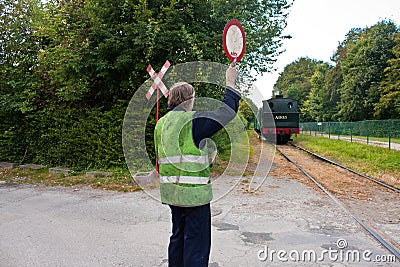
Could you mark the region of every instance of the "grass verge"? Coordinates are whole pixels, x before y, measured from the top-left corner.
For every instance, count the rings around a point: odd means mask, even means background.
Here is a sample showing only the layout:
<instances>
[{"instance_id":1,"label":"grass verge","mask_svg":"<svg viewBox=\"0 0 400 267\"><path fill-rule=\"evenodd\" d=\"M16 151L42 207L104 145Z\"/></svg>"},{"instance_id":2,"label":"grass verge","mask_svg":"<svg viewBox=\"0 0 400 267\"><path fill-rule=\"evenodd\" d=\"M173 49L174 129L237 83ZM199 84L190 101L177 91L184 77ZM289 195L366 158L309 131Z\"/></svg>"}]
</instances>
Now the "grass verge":
<instances>
[{"instance_id":1,"label":"grass verge","mask_svg":"<svg viewBox=\"0 0 400 267\"><path fill-rule=\"evenodd\" d=\"M307 149L331 159L356 170L367 174L371 176L378 177L386 174L391 175L397 179L396 183L400 183L399 179L400 167L400 151L396 151L364 144L339 140L335 140L322 137L314 137L302 134L294 138L295 143Z\"/></svg>"},{"instance_id":2,"label":"grass verge","mask_svg":"<svg viewBox=\"0 0 400 267\"><path fill-rule=\"evenodd\" d=\"M10 184L18 183L39 185L52 186L79 187L87 186L98 189L107 190L112 190L122 192L131 192L140 190L140 187L135 184L129 172L125 171L114 171L114 175L110 176L99 175L91 176L86 176L85 173L75 173L70 175L58 174L53 174L49 173L48 169L36 170L23 170L16 168L14 169L0 169L0 180L3 180Z\"/></svg>"},{"instance_id":3,"label":"grass verge","mask_svg":"<svg viewBox=\"0 0 400 267\"><path fill-rule=\"evenodd\" d=\"M110 190L122 192L130 192L142 190L134 181L128 170L106 170L115 173L109 177L101 175L86 176L84 172L76 172L70 175L58 174L51 174L48 169L36 170L22 170L18 168L12 169L0 169L0 180L6 181L7 184L14 184L18 183L51 186L80 187L86 186L98 189L106 190ZM231 160L234 167L226 172L228 175L242 175L242 171L237 171L243 169L243 164L247 164L247 157L254 155L253 147L249 143L248 137L254 131L250 131L246 133L240 134L238 139L232 144L232 148L235 152L236 157L232 158L230 149L218 153L216 161L211 169L212 176L215 177L225 172L229 162ZM243 175L249 174L247 170Z\"/></svg>"},{"instance_id":4,"label":"grass verge","mask_svg":"<svg viewBox=\"0 0 400 267\"><path fill-rule=\"evenodd\" d=\"M343 134L339 136L336 134L331 134L331 139L341 139L345 138L352 139L350 138L357 139L373 141L385 142L387 143L389 142L389 138L387 137L380 137L368 136L370 137L365 136L361 136L353 135L354 136L348 135L343 135ZM313 137L320 137L324 136L327 137L329 136L328 133L314 132L310 134L306 132L302 134L305 135L307 135ZM400 143L400 138L393 138L393 136L390 140L390 142L395 143Z\"/></svg>"}]
</instances>

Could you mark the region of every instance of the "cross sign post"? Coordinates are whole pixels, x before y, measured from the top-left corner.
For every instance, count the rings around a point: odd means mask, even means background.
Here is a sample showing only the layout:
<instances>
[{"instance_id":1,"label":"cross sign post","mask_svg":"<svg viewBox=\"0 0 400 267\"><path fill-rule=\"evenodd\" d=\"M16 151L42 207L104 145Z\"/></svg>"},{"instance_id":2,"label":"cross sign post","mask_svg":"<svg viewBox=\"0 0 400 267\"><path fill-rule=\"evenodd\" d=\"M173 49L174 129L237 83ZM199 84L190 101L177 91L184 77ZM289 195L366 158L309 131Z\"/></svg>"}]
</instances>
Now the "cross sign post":
<instances>
[{"instance_id":1,"label":"cross sign post","mask_svg":"<svg viewBox=\"0 0 400 267\"><path fill-rule=\"evenodd\" d=\"M158 89L160 89L164 96L167 97L169 92L165 85L162 81L162 79L164 75L170 66L170 62L167 60L161 69L159 73L155 72L151 65L150 64L147 68L147 72L148 72L150 76L154 81L150 88L146 94L146 97L149 101L154 91L158 91L156 93L156 123L158 122L159 104L159 95Z\"/></svg>"},{"instance_id":2,"label":"cross sign post","mask_svg":"<svg viewBox=\"0 0 400 267\"><path fill-rule=\"evenodd\" d=\"M160 89L164 96L167 98L169 92L165 85L162 81L162 79L164 75L170 66L170 62L167 60L164 64L159 73L156 73L150 64L148 65L147 70L150 76L154 81L153 83L146 94L146 96L147 100L151 100L150 99L155 90L156 92L156 123L158 122L159 110L159 90L157 89ZM158 160L156 157L156 176L158 176Z\"/></svg>"}]
</instances>

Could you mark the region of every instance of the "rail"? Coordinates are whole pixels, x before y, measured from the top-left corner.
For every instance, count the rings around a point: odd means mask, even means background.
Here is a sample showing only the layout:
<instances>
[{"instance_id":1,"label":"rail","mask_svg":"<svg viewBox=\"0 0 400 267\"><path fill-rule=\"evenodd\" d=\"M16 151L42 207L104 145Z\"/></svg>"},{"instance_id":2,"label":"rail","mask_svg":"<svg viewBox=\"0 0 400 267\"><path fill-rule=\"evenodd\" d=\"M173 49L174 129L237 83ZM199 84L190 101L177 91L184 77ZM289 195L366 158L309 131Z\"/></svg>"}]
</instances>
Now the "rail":
<instances>
[{"instance_id":1,"label":"rail","mask_svg":"<svg viewBox=\"0 0 400 267\"><path fill-rule=\"evenodd\" d=\"M324 161L342 168L347 170L362 177L378 184L382 186L398 193L400 193L400 189L392 186L374 178L347 167L343 165L333 161L327 158L321 156L310 151L306 149L291 143L292 146L305 152L319 159Z\"/></svg>"},{"instance_id":2,"label":"rail","mask_svg":"<svg viewBox=\"0 0 400 267\"><path fill-rule=\"evenodd\" d=\"M400 252L398 251L383 238L378 232L374 230L360 219L356 216L347 208L332 194L321 184L305 170L295 162L291 159L277 147L276 148L277 150L281 155L295 166L306 176L314 183L327 195L341 208L350 216L363 228L381 244L389 251L398 259L400 260Z\"/></svg>"}]
</instances>

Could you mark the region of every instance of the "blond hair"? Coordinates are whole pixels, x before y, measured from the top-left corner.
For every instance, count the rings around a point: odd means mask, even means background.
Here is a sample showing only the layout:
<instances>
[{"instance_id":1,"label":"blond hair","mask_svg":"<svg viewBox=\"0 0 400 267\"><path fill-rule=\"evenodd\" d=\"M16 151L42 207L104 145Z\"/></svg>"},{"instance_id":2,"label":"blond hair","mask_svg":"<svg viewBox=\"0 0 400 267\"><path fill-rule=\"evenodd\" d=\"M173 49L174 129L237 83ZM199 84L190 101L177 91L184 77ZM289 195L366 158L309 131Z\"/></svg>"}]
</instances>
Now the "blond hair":
<instances>
[{"instance_id":1,"label":"blond hair","mask_svg":"<svg viewBox=\"0 0 400 267\"><path fill-rule=\"evenodd\" d=\"M186 103L183 102L185 102L190 99L194 98L194 94L195 94L193 86L188 83L184 82L180 82L173 84L169 91L168 100L168 106L178 106L182 104L182 102L184 107Z\"/></svg>"}]
</instances>

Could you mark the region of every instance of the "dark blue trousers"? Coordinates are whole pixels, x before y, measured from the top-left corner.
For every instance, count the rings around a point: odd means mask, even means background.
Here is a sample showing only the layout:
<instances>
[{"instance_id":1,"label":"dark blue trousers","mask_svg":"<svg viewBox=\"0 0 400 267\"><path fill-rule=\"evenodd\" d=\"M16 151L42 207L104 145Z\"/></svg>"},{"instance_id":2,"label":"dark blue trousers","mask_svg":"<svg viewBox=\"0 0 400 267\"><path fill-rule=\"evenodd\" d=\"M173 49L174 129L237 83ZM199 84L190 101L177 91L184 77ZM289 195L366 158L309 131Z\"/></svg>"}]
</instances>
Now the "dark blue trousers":
<instances>
[{"instance_id":1,"label":"dark blue trousers","mask_svg":"<svg viewBox=\"0 0 400 267\"><path fill-rule=\"evenodd\" d=\"M208 265L211 243L211 219L210 204L196 207L179 207L170 205L172 216L172 234L168 248L169 264L170 267L207 267Z\"/></svg>"}]
</instances>

